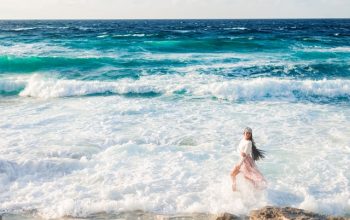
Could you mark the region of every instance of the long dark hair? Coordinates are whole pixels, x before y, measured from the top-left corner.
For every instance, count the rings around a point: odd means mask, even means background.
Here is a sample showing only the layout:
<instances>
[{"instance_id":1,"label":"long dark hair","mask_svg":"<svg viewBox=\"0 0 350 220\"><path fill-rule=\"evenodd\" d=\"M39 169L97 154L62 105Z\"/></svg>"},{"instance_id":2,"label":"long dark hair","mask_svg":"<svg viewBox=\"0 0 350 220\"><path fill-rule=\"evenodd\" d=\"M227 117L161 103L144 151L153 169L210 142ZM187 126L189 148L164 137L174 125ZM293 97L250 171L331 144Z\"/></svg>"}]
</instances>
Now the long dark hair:
<instances>
[{"instance_id":1,"label":"long dark hair","mask_svg":"<svg viewBox=\"0 0 350 220\"><path fill-rule=\"evenodd\" d=\"M253 136L251 133L251 137L250 139L252 142L252 154L253 160L257 161L257 160L265 158L265 151L262 150L257 148L255 142L253 138Z\"/></svg>"}]
</instances>

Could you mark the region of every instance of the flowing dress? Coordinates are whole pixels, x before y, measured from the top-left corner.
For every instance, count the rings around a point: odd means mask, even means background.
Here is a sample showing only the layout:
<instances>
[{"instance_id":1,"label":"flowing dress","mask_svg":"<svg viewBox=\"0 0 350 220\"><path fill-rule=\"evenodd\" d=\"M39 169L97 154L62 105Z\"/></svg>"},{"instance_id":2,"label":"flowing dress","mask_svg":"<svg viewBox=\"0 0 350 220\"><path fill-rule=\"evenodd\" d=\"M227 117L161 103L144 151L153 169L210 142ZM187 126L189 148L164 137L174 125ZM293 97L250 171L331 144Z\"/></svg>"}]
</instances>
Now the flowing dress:
<instances>
[{"instance_id":1,"label":"flowing dress","mask_svg":"<svg viewBox=\"0 0 350 220\"><path fill-rule=\"evenodd\" d=\"M238 151L241 157L239 163L235 166L237 167L238 166L240 173L242 173L244 177L252 182L255 187L261 189L266 188L267 183L265 179L261 173L258 169L252 157L252 142L243 138L240 142L238 149ZM246 155L244 158L241 154L241 153L245 153Z\"/></svg>"}]
</instances>

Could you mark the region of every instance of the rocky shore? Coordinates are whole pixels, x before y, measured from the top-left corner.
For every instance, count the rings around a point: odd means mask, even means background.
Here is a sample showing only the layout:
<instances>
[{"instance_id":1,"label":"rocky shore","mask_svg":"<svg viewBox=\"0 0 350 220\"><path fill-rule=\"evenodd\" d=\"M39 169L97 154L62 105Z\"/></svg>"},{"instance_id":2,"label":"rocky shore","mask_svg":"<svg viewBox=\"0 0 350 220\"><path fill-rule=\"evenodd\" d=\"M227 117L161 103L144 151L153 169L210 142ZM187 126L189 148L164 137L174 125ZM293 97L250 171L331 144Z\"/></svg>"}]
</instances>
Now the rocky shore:
<instances>
[{"instance_id":1,"label":"rocky shore","mask_svg":"<svg viewBox=\"0 0 350 220\"><path fill-rule=\"evenodd\" d=\"M92 219L101 220L147 220L241 220L239 219L246 220L303 220L350 220L350 217L332 216L328 216L315 213L300 209L289 207L279 207L267 206L260 209L251 211L248 215L239 216L229 213L216 214L204 213L183 213L172 215L165 215L148 212L145 212L140 210L117 213L118 214L96 213L91 215L85 218L76 218L72 216L66 216L59 219L62 220ZM0 220L36 220L43 219L32 214L30 215L22 215L4 214L0 216Z\"/></svg>"},{"instance_id":2,"label":"rocky shore","mask_svg":"<svg viewBox=\"0 0 350 220\"><path fill-rule=\"evenodd\" d=\"M249 216L237 216L227 213L226 213L221 216L216 218L216 220L231 220L238 219L261 220L265 220L269 219L280 220L336 220L346 220L350 219L350 218L346 217L332 216L328 216L315 213L300 209L289 207L283 207L285 208L277 207L267 206L258 210L254 210L250 212Z\"/></svg>"}]
</instances>

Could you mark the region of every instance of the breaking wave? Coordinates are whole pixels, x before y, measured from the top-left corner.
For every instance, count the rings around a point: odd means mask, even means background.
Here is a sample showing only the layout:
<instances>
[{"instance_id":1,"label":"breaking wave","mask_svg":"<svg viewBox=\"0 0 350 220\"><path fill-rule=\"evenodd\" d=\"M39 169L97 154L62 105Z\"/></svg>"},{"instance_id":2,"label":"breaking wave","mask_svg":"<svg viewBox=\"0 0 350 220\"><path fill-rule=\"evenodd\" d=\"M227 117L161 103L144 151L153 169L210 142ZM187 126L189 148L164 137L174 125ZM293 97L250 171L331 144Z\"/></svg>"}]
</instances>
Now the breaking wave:
<instances>
[{"instance_id":1,"label":"breaking wave","mask_svg":"<svg viewBox=\"0 0 350 220\"><path fill-rule=\"evenodd\" d=\"M317 100L321 99L336 100L340 98L350 99L350 80L333 79L313 80L302 80L271 78L239 79L234 79L228 80L222 77L196 74L179 75L145 76L137 80L131 79L122 79L115 81L89 81L48 78L38 74L25 78L4 78L0 80L0 94L16 94L23 97L50 98L110 94L126 95L130 94L150 96L150 94L159 95L186 95L207 98L215 98L236 101L269 100L287 99L292 100L298 99L305 100Z\"/></svg>"}]
</instances>

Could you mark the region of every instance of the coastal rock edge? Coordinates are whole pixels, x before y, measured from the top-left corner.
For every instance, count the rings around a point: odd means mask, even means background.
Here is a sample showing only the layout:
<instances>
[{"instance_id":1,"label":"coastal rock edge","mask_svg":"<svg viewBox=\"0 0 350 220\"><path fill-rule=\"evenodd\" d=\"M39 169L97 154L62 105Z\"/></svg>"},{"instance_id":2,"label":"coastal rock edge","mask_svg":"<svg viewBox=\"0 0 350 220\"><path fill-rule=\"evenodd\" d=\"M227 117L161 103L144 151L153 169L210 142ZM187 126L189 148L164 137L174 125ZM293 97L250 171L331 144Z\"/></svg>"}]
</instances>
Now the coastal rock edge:
<instances>
[{"instance_id":1,"label":"coastal rock edge","mask_svg":"<svg viewBox=\"0 0 350 220\"><path fill-rule=\"evenodd\" d=\"M258 210L254 210L250 212L249 217L250 220L263 220L267 219L286 220L305 220L309 219L316 220L346 220L350 219L350 218L333 216L328 216L315 213L301 209L289 207L279 207L267 206Z\"/></svg>"}]
</instances>

